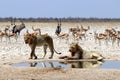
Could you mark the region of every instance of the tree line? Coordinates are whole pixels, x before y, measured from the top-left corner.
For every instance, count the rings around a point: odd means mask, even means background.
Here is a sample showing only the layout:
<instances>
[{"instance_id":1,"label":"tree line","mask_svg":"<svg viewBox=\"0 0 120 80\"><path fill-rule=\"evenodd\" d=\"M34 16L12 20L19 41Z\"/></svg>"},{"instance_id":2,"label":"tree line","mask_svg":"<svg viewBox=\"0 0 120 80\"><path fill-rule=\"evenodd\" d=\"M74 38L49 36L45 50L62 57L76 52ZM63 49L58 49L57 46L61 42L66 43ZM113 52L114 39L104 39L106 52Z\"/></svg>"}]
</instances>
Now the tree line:
<instances>
[{"instance_id":1,"label":"tree line","mask_svg":"<svg viewBox=\"0 0 120 80\"><path fill-rule=\"evenodd\" d=\"M66 17L62 18L51 18L53 17L48 18L44 17L32 18L33 17L29 18L15 18L11 17L1 18L0 16L0 22L6 22L11 21L11 22L15 21L15 22L19 21L26 22L58 22L56 21L61 20L63 22L111 22L109 21L116 22L120 22L120 18L86 18L74 17L70 17L64 18Z\"/></svg>"}]
</instances>

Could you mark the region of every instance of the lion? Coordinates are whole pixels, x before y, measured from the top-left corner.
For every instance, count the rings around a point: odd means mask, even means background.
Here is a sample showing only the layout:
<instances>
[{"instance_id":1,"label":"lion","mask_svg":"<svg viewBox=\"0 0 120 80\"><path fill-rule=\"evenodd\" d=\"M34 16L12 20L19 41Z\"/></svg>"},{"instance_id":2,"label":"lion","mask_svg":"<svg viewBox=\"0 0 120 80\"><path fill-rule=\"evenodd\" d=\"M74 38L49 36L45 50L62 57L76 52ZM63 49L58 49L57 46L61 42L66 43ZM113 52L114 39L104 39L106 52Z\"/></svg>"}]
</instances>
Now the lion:
<instances>
[{"instance_id":1,"label":"lion","mask_svg":"<svg viewBox=\"0 0 120 80\"><path fill-rule=\"evenodd\" d=\"M69 50L70 54L60 56L59 59L82 59L83 57L83 50L78 44L72 43L71 45L70 43L70 47Z\"/></svg>"},{"instance_id":2,"label":"lion","mask_svg":"<svg viewBox=\"0 0 120 80\"><path fill-rule=\"evenodd\" d=\"M58 58L61 59L71 59L69 60L74 59L95 59L99 61L103 60L104 58L99 52L95 51L86 51L81 48L77 43L71 43L70 45L69 52L70 50L70 55L63 55Z\"/></svg>"},{"instance_id":3,"label":"lion","mask_svg":"<svg viewBox=\"0 0 120 80\"><path fill-rule=\"evenodd\" d=\"M47 50L46 52L48 46L51 52L51 57L50 55L49 59L53 58L54 51L58 54L62 54L60 53L59 53L54 49L53 40L49 35L34 35L29 33L24 35L24 40L27 45L28 43L31 49L30 58L28 59L33 59L33 56L36 60L37 59L37 55L36 57L35 52L36 46L43 46L44 50L44 54L43 59L46 55Z\"/></svg>"}]
</instances>

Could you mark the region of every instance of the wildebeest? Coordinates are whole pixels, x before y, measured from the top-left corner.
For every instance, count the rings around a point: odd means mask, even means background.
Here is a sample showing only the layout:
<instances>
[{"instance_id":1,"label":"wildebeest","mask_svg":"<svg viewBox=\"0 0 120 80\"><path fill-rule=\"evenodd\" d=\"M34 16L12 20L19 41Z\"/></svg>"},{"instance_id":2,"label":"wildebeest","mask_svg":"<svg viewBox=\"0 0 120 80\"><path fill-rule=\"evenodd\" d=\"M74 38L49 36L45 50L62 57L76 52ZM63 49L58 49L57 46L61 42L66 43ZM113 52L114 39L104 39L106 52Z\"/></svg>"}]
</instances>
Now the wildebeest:
<instances>
[{"instance_id":1,"label":"wildebeest","mask_svg":"<svg viewBox=\"0 0 120 80\"><path fill-rule=\"evenodd\" d=\"M12 33L14 33L20 35L20 31L25 28L25 24L23 23L19 25L14 25L12 29Z\"/></svg>"}]
</instances>

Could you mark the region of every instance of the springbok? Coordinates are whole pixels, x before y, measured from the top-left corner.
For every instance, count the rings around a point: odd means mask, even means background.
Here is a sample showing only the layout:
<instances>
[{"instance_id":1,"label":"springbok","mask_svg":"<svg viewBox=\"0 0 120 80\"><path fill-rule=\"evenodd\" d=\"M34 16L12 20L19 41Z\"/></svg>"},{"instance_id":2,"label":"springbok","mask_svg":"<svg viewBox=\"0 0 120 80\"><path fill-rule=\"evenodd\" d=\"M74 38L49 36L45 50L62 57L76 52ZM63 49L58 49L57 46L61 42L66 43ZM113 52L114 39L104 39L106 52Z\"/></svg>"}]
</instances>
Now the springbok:
<instances>
[{"instance_id":1,"label":"springbok","mask_svg":"<svg viewBox=\"0 0 120 80\"><path fill-rule=\"evenodd\" d=\"M70 27L69 32L80 32L80 30L79 26L71 28Z\"/></svg>"},{"instance_id":2,"label":"springbok","mask_svg":"<svg viewBox=\"0 0 120 80\"><path fill-rule=\"evenodd\" d=\"M5 30L5 34L3 35L7 36L5 37L9 39L10 42L10 38L14 37L17 42L17 34L13 33L10 32L10 28L11 27L6 27ZM7 32L8 30L9 32ZM6 38L6 40L7 40L7 39Z\"/></svg>"},{"instance_id":3,"label":"springbok","mask_svg":"<svg viewBox=\"0 0 120 80\"><path fill-rule=\"evenodd\" d=\"M2 42L2 39L5 33L1 30L0 31L0 39Z\"/></svg>"},{"instance_id":4,"label":"springbok","mask_svg":"<svg viewBox=\"0 0 120 80\"><path fill-rule=\"evenodd\" d=\"M95 44L98 39L100 47L101 45L101 40L105 40L107 46L108 43L107 42L108 37L107 34L99 33L100 34L96 33L96 31L94 32Z\"/></svg>"},{"instance_id":5,"label":"springbok","mask_svg":"<svg viewBox=\"0 0 120 80\"><path fill-rule=\"evenodd\" d=\"M82 33L74 32L72 33L75 41L75 38L77 40L81 39L82 41L82 38L86 39L85 33Z\"/></svg>"},{"instance_id":6,"label":"springbok","mask_svg":"<svg viewBox=\"0 0 120 80\"><path fill-rule=\"evenodd\" d=\"M32 29L34 32L34 34L38 35L37 34L41 35L41 31L40 28L34 28L32 25ZM37 31L38 31L38 32L37 33Z\"/></svg>"},{"instance_id":7,"label":"springbok","mask_svg":"<svg viewBox=\"0 0 120 80\"><path fill-rule=\"evenodd\" d=\"M90 26L87 27L89 28L84 28L81 24L81 30L80 28L81 32L85 32L86 33L90 28Z\"/></svg>"}]
</instances>

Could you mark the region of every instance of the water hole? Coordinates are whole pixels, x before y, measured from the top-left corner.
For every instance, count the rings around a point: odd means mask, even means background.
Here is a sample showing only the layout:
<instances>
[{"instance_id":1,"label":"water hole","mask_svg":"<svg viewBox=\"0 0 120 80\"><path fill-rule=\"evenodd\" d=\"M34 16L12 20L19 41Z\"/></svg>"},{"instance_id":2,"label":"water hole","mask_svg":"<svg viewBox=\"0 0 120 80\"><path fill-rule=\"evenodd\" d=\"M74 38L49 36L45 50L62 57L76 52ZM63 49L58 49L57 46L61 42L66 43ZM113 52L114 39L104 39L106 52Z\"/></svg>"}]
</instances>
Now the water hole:
<instances>
[{"instance_id":1,"label":"water hole","mask_svg":"<svg viewBox=\"0 0 120 80\"><path fill-rule=\"evenodd\" d=\"M113 69L120 69L120 61L106 61L102 62L98 61L71 61L69 62L27 62L19 63L11 64L12 66L21 67L38 67L43 68L41 67L52 68L98 68Z\"/></svg>"}]
</instances>

